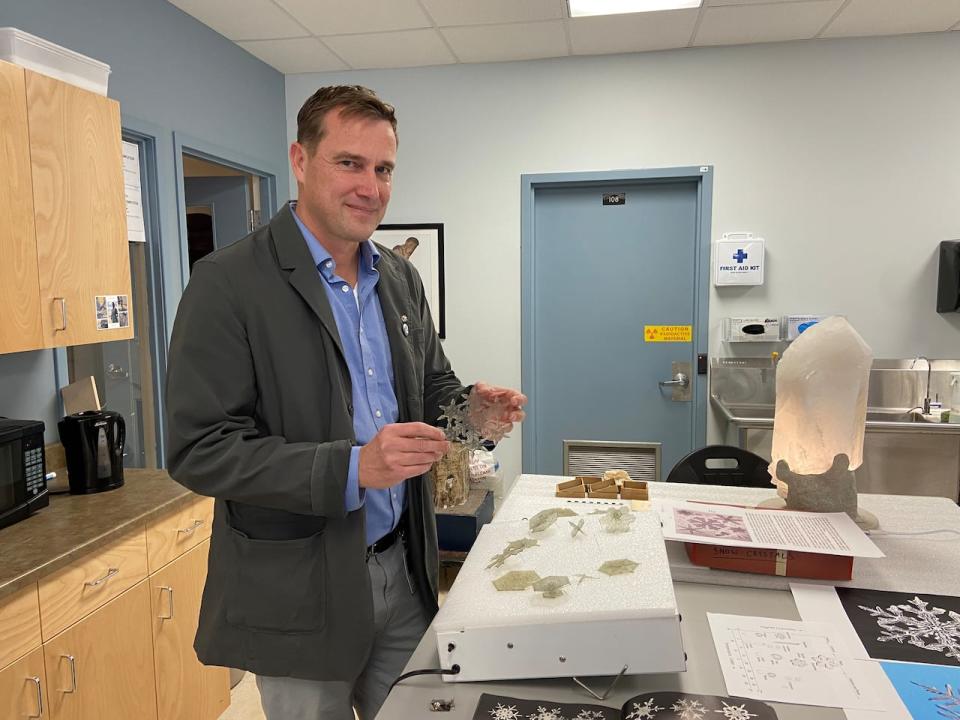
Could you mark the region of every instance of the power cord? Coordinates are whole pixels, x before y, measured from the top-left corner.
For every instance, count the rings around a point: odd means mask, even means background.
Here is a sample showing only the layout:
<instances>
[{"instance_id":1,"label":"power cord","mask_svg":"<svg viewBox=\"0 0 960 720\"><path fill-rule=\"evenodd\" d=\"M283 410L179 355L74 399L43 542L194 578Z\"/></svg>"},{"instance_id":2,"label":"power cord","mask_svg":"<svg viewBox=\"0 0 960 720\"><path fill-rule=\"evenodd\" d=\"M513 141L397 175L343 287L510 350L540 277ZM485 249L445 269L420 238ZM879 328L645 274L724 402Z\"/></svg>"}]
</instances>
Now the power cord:
<instances>
[{"instance_id":1,"label":"power cord","mask_svg":"<svg viewBox=\"0 0 960 720\"><path fill-rule=\"evenodd\" d=\"M399 676L391 685L388 692L392 691L395 686L402 681L416 676L431 675L455 675L460 673L460 666L455 664L449 669L425 669L410 671Z\"/></svg>"}]
</instances>

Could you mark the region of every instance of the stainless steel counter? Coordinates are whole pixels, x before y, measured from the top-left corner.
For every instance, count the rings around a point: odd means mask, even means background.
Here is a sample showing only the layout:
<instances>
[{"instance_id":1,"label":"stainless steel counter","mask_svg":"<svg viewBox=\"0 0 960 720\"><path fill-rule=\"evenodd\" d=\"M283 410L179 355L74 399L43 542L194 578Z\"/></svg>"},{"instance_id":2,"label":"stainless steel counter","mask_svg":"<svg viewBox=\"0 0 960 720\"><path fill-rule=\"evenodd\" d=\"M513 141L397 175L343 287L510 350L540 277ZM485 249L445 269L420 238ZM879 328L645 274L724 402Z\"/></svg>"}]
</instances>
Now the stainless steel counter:
<instances>
[{"instance_id":1,"label":"stainless steel counter","mask_svg":"<svg viewBox=\"0 0 960 720\"><path fill-rule=\"evenodd\" d=\"M857 470L857 485L861 492L939 496L960 500L960 424L932 422L918 411L926 392L927 368L923 359L911 369L911 360L875 360L870 375L863 466ZM771 360L764 358L719 358L713 360L710 379L711 403L725 423L726 443L744 448L766 458L770 458L776 391L776 371ZM933 360L930 376L930 396L948 400L950 373L960 371L960 360Z\"/></svg>"}]
</instances>

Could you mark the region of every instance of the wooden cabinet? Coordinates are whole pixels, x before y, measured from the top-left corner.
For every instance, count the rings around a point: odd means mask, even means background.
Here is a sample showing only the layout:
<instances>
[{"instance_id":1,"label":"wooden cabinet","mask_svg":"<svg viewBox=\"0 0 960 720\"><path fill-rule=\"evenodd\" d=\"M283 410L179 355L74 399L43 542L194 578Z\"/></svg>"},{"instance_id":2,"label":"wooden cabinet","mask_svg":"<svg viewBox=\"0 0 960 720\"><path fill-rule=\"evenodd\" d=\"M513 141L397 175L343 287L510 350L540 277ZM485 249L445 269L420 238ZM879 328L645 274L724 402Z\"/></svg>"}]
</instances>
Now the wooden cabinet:
<instances>
[{"instance_id":1,"label":"wooden cabinet","mask_svg":"<svg viewBox=\"0 0 960 720\"><path fill-rule=\"evenodd\" d=\"M154 666L150 622L150 600L147 582L142 582L43 644L43 650L47 677L49 682L48 703L51 720L156 720L157 714Z\"/></svg>"},{"instance_id":2,"label":"wooden cabinet","mask_svg":"<svg viewBox=\"0 0 960 720\"><path fill-rule=\"evenodd\" d=\"M146 536L149 571L155 572L174 559L207 539L211 536L214 506L213 498L200 497L181 510L163 517L147 526Z\"/></svg>"},{"instance_id":3,"label":"wooden cabinet","mask_svg":"<svg viewBox=\"0 0 960 720\"><path fill-rule=\"evenodd\" d=\"M41 580L39 584L40 613L43 639L49 639L105 603L146 578L147 568L145 537L141 526L140 530L111 543L85 560L69 566Z\"/></svg>"},{"instance_id":4,"label":"wooden cabinet","mask_svg":"<svg viewBox=\"0 0 960 720\"><path fill-rule=\"evenodd\" d=\"M43 717L53 720L216 720L230 704L229 669L201 665L193 648L207 568L213 500L195 496L172 511L138 524L68 565L0 599L0 720Z\"/></svg>"},{"instance_id":5,"label":"wooden cabinet","mask_svg":"<svg viewBox=\"0 0 960 720\"><path fill-rule=\"evenodd\" d=\"M25 720L29 718L48 718L47 709L49 702L48 688L45 677L43 650L38 647L32 652L0 671L0 717L11 720Z\"/></svg>"},{"instance_id":6,"label":"wooden cabinet","mask_svg":"<svg viewBox=\"0 0 960 720\"><path fill-rule=\"evenodd\" d=\"M28 126L24 69L0 61L0 219L0 325L0 352L14 352L44 347L41 317Z\"/></svg>"},{"instance_id":7,"label":"wooden cabinet","mask_svg":"<svg viewBox=\"0 0 960 720\"><path fill-rule=\"evenodd\" d=\"M41 632L39 603L37 587L34 583L22 590L15 593L0 606L0 669L16 660L41 644Z\"/></svg>"},{"instance_id":8,"label":"wooden cabinet","mask_svg":"<svg viewBox=\"0 0 960 720\"><path fill-rule=\"evenodd\" d=\"M116 101L8 63L0 62L0 197L0 217L5 218L0 233L0 252L5 261L0 266L0 353L133 338L131 284L126 227L119 106ZM126 328L100 329L96 296L125 296L119 307L105 307L106 322L126 320Z\"/></svg>"},{"instance_id":9,"label":"wooden cabinet","mask_svg":"<svg viewBox=\"0 0 960 720\"><path fill-rule=\"evenodd\" d=\"M187 552L150 577L151 602L153 613L153 640L155 656L158 713L161 720L216 720L229 705L229 672L226 668L203 666L197 659L193 644L197 629L202 591L207 572L207 557L210 545L208 540Z\"/></svg>"}]
</instances>

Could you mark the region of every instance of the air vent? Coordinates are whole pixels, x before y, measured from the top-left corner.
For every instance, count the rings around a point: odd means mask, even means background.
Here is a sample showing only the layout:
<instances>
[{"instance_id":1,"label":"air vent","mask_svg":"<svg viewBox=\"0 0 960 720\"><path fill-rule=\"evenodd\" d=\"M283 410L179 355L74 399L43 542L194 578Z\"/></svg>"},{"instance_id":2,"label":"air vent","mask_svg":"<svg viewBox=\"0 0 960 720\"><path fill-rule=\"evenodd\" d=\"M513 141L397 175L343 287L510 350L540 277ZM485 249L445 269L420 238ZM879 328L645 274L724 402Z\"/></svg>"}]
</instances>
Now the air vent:
<instances>
[{"instance_id":1,"label":"air vent","mask_svg":"<svg viewBox=\"0 0 960 720\"><path fill-rule=\"evenodd\" d=\"M660 466L661 444L646 442L601 441L579 440L563 440L563 474L567 476L601 476L604 471L612 469L623 469L635 480L660 481Z\"/></svg>"}]
</instances>

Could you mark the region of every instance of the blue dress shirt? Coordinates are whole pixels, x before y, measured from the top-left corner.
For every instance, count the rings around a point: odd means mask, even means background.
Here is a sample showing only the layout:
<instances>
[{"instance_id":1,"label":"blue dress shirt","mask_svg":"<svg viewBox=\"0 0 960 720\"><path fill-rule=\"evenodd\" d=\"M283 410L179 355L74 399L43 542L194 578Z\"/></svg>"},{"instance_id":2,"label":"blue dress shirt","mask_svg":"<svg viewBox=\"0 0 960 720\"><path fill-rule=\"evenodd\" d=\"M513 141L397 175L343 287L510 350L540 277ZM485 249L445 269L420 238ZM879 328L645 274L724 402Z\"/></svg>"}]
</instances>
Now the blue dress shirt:
<instances>
[{"instance_id":1,"label":"blue dress shirt","mask_svg":"<svg viewBox=\"0 0 960 720\"><path fill-rule=\"evenodd\" d=\"M336 273L336 265L332 257L294 212L295 219L306 241L323 283L336 322L351 378L354 430L358 446L352 447L348 474L345 500L347 512L364 507L366 515L366 541L370 546L397 526L405 501L405 484L401 483L389 489L367 489L362 493L358 483L359 447L369 443L384 426L397 421L398 415L390 348L376 286L379 279L379 273L376 268L380 255L373 242L369 240L361 244L357 283L355 290ZM297 204L291 203L293 211Z\"/></svg>"}]
</instances>

